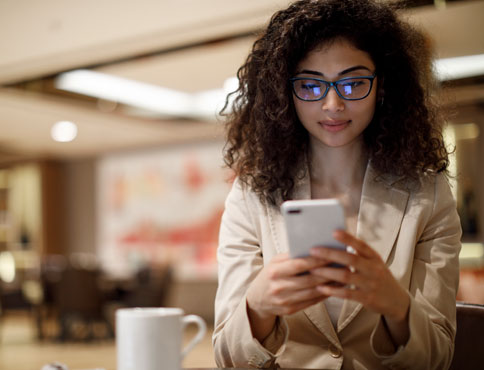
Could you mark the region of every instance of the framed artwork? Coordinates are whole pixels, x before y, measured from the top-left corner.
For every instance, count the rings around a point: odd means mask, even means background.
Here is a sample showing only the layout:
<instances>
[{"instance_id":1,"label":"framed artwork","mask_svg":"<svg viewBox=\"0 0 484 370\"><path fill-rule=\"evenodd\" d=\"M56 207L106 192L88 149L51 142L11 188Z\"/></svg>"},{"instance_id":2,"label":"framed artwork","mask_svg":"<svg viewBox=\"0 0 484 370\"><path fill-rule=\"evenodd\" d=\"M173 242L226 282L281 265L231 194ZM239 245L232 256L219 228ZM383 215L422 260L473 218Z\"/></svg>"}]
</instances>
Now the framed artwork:
<instances>
[{"instance_id":1,"label":"framed artwork","mask_svg":"<svg viewBox=\"0 0 484 370\"><path fill-rule=\"evenodd\" d=\"M97 247L98 255L104 267L108 272L118 276L129 275L146 265L171 265L178 279L216 279L216 252L220 220L223 212L225 199L230 189L233 178L231 171L223 167L222 150L223 142L210 142L190 145L176 146L155 150L132 152L106 156L99 161L97 171L98 243Z\"/></svg>"}]
</instances>

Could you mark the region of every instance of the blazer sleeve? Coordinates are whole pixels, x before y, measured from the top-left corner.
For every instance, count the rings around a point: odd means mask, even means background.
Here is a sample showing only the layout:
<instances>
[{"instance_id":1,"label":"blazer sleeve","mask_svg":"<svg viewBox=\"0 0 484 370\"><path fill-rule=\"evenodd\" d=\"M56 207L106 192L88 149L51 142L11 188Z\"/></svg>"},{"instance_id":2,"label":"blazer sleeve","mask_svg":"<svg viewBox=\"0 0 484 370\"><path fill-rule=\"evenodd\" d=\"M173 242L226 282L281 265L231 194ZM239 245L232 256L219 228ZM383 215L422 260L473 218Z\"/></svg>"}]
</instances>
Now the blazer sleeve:
<instances>
[{"instance_id":1,"label":"blazer sleeve","mask_svg":"<svg viewBox=\"0 0 484 370\"><path fill-rule=\"evenodd\" d=\"M283 351L283 344L287 338L287 326L284 320L278 320L275 328L265 343L261 343L253 337L250 327L246 304L246 291L250 284L263 267L263 259L260 243L260 227L258 226L256 209L260 204L256 205L254 201L250 201L248 206L247 194L237 179L226 200L224 213L222 217L217 255L218 265L218 287L215 302L215 325L213 337L213 344L216 364L220 367L270 367L274 362L277 355ZM271 349L276 350L277 354L271 353Z\"/></svg>"},{"instance_id":2,"label":"blazer sleeve","mask_svg":"<svg viewBox=\"0 0 484 370\"><path fill-rule=\"evenodd\" d=\"M432 211L426 221L419 239L416 245L409 289L410 303L408 318L409 322L410 336L406 345L396 349L388 348L391 340L381 319L371 335L371 344L376 355L381 358L384 365L396 369L448 369L452 360L456 327L456 296L459 278L459 262L458 258L461 246L461 227L454 200L448 183L444 175L437 175L435 179L433 190L433 202Z\"/></svg>"}]
</instances>

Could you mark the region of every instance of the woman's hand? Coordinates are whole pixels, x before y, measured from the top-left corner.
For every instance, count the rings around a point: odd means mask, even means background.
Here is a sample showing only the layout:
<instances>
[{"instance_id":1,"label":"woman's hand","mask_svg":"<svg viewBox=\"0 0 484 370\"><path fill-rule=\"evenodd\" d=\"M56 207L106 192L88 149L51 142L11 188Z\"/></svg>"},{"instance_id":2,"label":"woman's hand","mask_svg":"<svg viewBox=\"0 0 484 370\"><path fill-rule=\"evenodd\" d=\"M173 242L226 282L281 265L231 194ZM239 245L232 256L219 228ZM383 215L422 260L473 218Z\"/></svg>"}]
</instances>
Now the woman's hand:
<instances>
[{"instance_id":1,"label":"woman's hand","mask_svg":"<svg viewBox=\"0 0 484 370\"><path fill-rule=\"evenodd\" d=\"M312 248L311 256L342 264L348 268L337 268L325 266L312 269L310 274L340 283L336 285L332 284L322 285L317 288L322 294L357 301L367 308L383 315L393 337L397 344L404 344L408 336L408 329L407 316L410 303L410 299L407 293L394 277L377 252L361 240L344 231L337 230L334 234L335 239L353 248L357 254L329 248Z\"/></svg>"},{"instance_id":2,"label":"woman's hand","mask_svg":"<svg viewBox=\"0 0 484 370\"><path fill-rule=\"evenodd\" d=\"M327 278L306 273L310 270L324 266L327 262L323 259L312 257L291 259L286 253L275 256L261 271L250 285L247 294L247 307L252 330L254 337L262 342L272 330L277 317L294 313L325 299L326 295L318 290L318 286L327 282Z\"/></svg>"}]
</instances>

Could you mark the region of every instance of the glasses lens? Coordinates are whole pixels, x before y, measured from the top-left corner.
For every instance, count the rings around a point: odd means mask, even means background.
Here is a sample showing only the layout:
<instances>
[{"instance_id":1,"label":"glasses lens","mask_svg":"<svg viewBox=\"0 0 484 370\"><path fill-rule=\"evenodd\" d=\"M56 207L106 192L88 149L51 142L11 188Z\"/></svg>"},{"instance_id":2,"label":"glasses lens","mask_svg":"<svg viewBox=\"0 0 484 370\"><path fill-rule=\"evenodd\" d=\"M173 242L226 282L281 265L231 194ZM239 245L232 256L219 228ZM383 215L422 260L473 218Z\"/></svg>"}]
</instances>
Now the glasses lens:
<instances>
[{"instance_id":1,"label":"glasses lens","mask_svg":"<svg viewBox=\"0 0 484 370\"><path fill-rule=\"evenodd\" d=\"M371 80L366 78L352 78L350 79L346 79L342 81L338 81L336 84L338 91L344 98L349 99L360 99L367 96L369 94L371 86Z\"/></svg>"},{"instance_id":2,"label":"glasses lens","mask_svg":"<svg viewBox=\"0 0 484 370\"><path fill-rule=\"evenodd\" d=\"M293 81L294 90L297 97L303 100L317 100L325 93L327 86L322 82L317 80L309 79L299 79Z\"/></svg>"}]
</instances>

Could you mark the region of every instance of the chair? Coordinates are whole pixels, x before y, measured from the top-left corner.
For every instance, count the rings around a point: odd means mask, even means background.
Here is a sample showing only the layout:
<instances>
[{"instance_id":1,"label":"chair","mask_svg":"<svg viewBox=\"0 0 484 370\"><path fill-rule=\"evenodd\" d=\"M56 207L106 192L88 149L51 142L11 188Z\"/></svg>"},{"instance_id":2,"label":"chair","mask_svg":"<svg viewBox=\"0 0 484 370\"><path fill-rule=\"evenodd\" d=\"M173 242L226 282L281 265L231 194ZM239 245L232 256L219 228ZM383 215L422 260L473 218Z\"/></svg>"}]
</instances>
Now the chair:
<instances>
[{"instance_id":1,"label":"chair","mask_svg":"<svg viewBox=\"0 0 484 370\"><path fill-rule=\"evenodd\" d=\"M58 311L61 329L60 340L92 339L95 337L94 328L94 323L102 323L107 331L107 338L113 337L113 331L108 321L104 311L104 299L103 294L99 286L99 278L100 270L96 268L86 268L69 264L62 273L60 281L57 283L54 300Z\"/></svg>"},{"instance_id":2,"label":"chair","mask_svg":"<svg viewBox=\"0 0 484 370\"><path fill-rule=\"evenodd\" d=\"M42 256L40 268L40 283L42 291L42 298L40 302L31 302L37 329L37 336L39 340L50 339L57 334L57 327L56 323L58 314L57 307L55 302L57 289L58 284L62 278L62 273L67 267L68 262L65 256L54 254Z\"/></svg>"},{"instance_id":3,"label":"chair","mask_svg":"<svg viewBox=\"0 0 484 370\"><path fill-rule=\"evenodd\" d=\"M484 363L484 305L457 302L457 331L455 341L455 347L453 360L450 369L454 370L471 369L478 369L483 367Z\"/></svg>"},{"instance_id":4,"label":"chair","mask_svg":"<svg viewBox=\"0 0 484 370\"><path fill-rule=\"evenodd\" d=\"M168 265L166 266L154 268L150 267L146 267L140 270L136 275L136 285L135 289L127 294L123 301L124 305L131 307L157 307L164 306L172 281L172 268Z\"/></svg>"}]
</instances>

